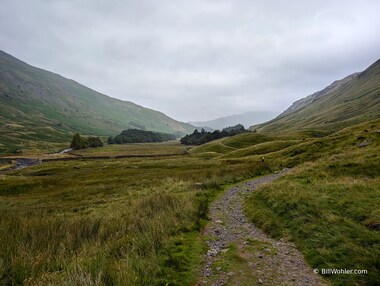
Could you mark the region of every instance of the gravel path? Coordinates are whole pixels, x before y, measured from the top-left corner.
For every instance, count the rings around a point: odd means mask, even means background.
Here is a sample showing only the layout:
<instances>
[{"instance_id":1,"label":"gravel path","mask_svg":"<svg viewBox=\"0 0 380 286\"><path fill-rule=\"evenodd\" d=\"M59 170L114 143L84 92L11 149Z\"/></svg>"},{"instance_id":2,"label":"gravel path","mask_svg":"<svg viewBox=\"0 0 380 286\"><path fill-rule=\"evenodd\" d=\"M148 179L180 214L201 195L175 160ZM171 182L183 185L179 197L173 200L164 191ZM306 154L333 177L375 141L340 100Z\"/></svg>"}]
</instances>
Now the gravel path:
<instances>
[{"instance_id":1,"label":"gravel path","mask_svg":"<svg viewBox=\"0 0 380 286\"><path fill-rule=\"evenodd\" d=\"M205 231L205 235L210 238L208 242L208 249L203 268L203 275L197 285L213 285L217 286L226 285L293 285L297 286L316 285L327 285L318 275L314 274L312 269L307 265L303 257L293 244L288 241L271 239L262 231L249 222L243 212L242 195L251 193L258 185L270 182L282 176L285 172L268 175L231 188L211 205L210 214L211 221ZM234 257L239 257L238 262L232 270L228 268L229 264L223 263L230 250L236 252ZM230 245L234 245L234 250L231 250Z\"/></svg>"}]
</instances>

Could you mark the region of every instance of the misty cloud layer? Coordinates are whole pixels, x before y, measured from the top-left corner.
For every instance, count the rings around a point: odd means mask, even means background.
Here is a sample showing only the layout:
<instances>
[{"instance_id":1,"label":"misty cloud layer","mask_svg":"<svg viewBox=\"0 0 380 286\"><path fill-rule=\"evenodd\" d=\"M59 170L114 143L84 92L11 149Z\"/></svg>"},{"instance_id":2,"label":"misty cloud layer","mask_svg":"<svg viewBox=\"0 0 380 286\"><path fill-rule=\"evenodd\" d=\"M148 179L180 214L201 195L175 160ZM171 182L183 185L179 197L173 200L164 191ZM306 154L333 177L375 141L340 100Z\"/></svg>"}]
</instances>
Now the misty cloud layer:
<instances>
[{"instance_id":1,"label":"misty cloud layer","mask_svg":"<svg viewBox=\"0 0 380 286\"><path fill-rule=\"evenodd\" d=\"M137 103L163 112L181 121L197 121L256 110L283 111L294 101L323 88L335 80L364 69L380 57L380 16L380 1L375 0L317 1L196 0L132 1L99 1L0 0L0 49L36 66L58 73L108 95Z\"/></svg>"}]
</instances>

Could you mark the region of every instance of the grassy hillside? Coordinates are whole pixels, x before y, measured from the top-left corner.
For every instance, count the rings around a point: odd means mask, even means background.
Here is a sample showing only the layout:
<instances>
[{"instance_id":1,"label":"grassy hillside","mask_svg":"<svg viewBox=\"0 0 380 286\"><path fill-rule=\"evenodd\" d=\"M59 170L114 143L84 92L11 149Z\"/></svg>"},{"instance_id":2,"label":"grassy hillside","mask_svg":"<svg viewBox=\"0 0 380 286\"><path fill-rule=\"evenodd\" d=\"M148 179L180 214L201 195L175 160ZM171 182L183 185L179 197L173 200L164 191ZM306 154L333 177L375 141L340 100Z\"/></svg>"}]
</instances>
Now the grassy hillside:
<instances>
[{"instance_id":1,"label":"grassy hillside","mask_svg":"<svg viewBox=\"0 0 380 286\"><path fill-rule=\"evenodd\" d=\"M268 132L276 132L296 130L336 130L359 123L375 119L380 117L380 59L363 72L354 74L335 82L325 89L296 102L283 113L276 118L263 124L251 127L252 130L255 129Z\"/></svg>"},{"instance_id":2,"label":"grassy hillside","mask_svg":"<svg viewBox=\"0 0 380 286\"><path fill-rule=\"evenodd\" d=\"M246 211L253 222L275 237L287 237L294 241L312 267L318 269L363 269L369 272L365 275L328 275L334 285L377 285L380 280L380 164L380 121L348 128L330 136L310 142L293 149L283 151L279 157L273 159L272 164L294 165L296 163L307 162L297 166L292 173L273 183L261 188L246 200Z\"/></svg>"},{"instance_id":3,"label":"grassy hillside","mask_svg":"<svg viewBox=\"0 0 380 286\"><path fill-rule=\"evenodd\" d=\"M192 155L205 156L219 156L224 155L223 158L238 158L258 154L265 154L283 149L284 148L295 144L299 142L298 138L309 138L311 137L304 134L298 133L289 134L285 136L283 135L276 135L261 133L254 133L252 132L238 135L213 141L193 148L189 151ZM299 137L303 135L306 136Z\"/></svg>"},{"instance_id":4,"label":"grassy hillside","mask_svg":"<svg viewBox=\"0 0 380 286\"><path fill-rule=\"evenodd\" d=\"M298 132L291 134L288 138L257 133L239 135L220 141L215 141L192 149L190 153L200 158L207 157L211 160L233 164L249 163L254 166L259 164L268 171L278 171L286 167L293 169L290 174L271 184L266 185L245 199L245 210L250 220L274 237L279 238L283 237L294 241L312 267L319 270L332 268L341 269L363 269L368 271L368 275L327 275L332 285L378 285L380 269L380 207L380 119L352 126L329 135L313 132ZM219 143L226 144L229 148L215 148Z\"/></svg>"},{"instance_id":5,"label":"grassy hillside","mask_svg":"<svg viewBox=\"0 0 380 286\"><path fill-rule=\"evenodd\" d=\"M55 149L61 145L53 143L69 142L72 133L77 132L87 135L100 135L104 136L115 135L128 128L136 128L168 133L181 132L186 133L195 130L191 125L175 121L162 113L142 107L130 102L114 99L90 89L74 81L44 70L33 67L1 51L0 53L0 153L10 153L26 149L41 148L41 144L47 148Z\"/></svg>"}]
</instances>

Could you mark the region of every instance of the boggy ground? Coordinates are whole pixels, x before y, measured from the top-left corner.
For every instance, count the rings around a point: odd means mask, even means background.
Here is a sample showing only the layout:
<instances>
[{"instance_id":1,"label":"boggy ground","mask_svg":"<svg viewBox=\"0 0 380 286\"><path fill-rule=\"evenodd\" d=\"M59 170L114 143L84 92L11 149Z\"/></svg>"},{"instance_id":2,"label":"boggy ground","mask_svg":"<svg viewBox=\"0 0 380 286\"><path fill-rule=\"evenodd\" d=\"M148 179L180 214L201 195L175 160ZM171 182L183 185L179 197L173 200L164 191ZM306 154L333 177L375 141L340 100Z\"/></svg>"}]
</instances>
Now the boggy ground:
<instances>
[{"instance_id":1,"label":"boggy ground","mask_svg":"<svg viewBox=\"0 0 380 286\"><path fill-rule=\"evenodd\" d=\"M227 192L213 203L210 209L210 222L205 231L205 236L209 237L207 242L208 246L201 278L197 285L297 285L327 285L313 271L306 263L301 253L295 248L294 244L284 239L277 240L270 238L262 231L249 222L243 212L242 196L250 193L259 185L271 182L288 171L284 171L277 174L273 174L252 180L237 186L230 187Z\"/></svg>"}]
</instances>

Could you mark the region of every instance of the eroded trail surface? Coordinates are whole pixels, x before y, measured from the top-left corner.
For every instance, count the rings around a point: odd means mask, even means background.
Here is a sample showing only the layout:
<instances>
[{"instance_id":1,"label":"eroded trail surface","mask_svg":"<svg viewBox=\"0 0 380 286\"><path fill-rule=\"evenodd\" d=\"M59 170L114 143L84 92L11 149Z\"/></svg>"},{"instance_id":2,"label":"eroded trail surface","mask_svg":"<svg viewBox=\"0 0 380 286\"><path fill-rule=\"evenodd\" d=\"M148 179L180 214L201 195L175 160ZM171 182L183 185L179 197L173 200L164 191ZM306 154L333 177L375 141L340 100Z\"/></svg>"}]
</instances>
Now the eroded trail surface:
<instances>
[{"instance_id":1,"label":"eroded trail surface","mask_svg":"<svg viewBox=\"0 0 380 286\"><path fill-rule=\"evenodd\" d=\"M282 239L278 240L269 238L265 233L248 221L243 212L243 196L253 192L258 185L270 182L282 176L285 172L255 179L241 185L232 187L221 197L212 204L210 211L211 220L205 232L208 238L208 250L203 268L202 276L197 285L293 285L297 286L316 285L326 285L321 279L306 263L303 257L293 244Z\"/></svg>"}]
</instances>

